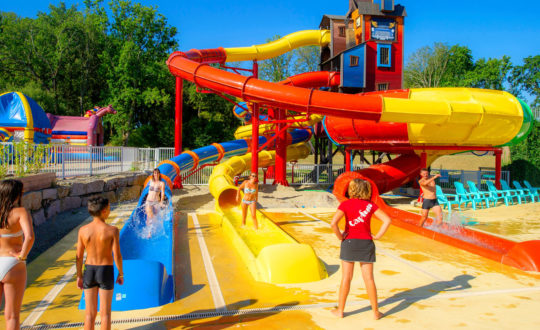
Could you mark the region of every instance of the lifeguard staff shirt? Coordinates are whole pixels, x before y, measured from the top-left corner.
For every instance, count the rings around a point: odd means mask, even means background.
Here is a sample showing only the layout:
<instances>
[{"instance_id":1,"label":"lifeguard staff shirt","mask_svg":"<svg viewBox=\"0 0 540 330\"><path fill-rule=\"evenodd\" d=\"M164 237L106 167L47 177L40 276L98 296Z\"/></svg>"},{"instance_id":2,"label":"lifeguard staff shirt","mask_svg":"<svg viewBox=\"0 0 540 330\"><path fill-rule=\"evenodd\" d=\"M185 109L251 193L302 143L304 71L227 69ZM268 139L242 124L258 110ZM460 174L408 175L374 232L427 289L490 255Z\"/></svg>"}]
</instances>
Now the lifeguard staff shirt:
<instances>
[{"instance_id":1,"label":"lifeguard staff shirt","mask_svg":"<svg viewBox=\"0 0 540 330\"><path fill-rule=\"evenodd\" d=\"M378 209L377 205L369 201L360 199L349 199L339 205L338 209L343 211L345 214L346 223L344 235L344 239L372 239L370 227L372 214Z\"/></svg>"}]
</instances>

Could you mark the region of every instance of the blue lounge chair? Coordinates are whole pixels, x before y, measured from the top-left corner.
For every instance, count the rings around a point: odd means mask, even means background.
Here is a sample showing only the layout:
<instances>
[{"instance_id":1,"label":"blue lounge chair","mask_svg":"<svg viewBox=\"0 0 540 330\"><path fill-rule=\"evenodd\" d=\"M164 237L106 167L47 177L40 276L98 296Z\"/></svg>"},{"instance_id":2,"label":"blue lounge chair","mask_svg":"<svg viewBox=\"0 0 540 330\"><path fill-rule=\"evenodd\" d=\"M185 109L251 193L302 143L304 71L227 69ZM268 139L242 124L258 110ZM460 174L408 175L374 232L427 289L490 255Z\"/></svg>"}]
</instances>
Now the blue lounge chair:
<instances>
[{"instance_id":1,"label":"blue lounge chair","mask_svg":"<svg viewBox=\"0 0 540 330\"><path fill-rule=\"evenodd\" d=\"M517 196L519 204L523 203L521 198L522 196L519 191L511 188L510 187L506 181L502 180L500 180L500 184L503 191L507 192L512 198Z\"/></svg>"},{"instance_id":2,"label":"blue lounge chair","mask_svg":"<svg viewBox=\"0 0 540 330\"><path fill-rule=\"evenodd\" d=\"M442 188L438 185L436 185L436 192L438 201L443 207L447 209L449 214L451 214L452 209L452 205L457 205L459 210L461 210L459 200L457 195L453 194L445 194L442 190Z\"/></svg>"},{"instance_id":3,"label":"blue lounge chair","mask_svg":"<svg viewBox=\"0 0 540 330\"><path fill-rule=\"evenodd\" d=\"M513 204L514 204L514 202L513 197L517 197L520 201L519 196L513 196L508 192L502 190L498 190L495 186L494 182L492 181L486 181L486 183L488 187L488 189L492 195L491 196L497 201L500 199L504 199L505 206L509 206L509 202Z\"/></svg>"},{"instance_id":4,"label":"blue lounge chair","mask_svg":"<svg viewBox=\"0 0 540 330\"><path fill-rule=\"evenodd\" d=\"M520 190L525 197L529 197L534 204L535 201L535 195L527 188L523 188L519 182L515 180L513 181L514 187L518 190Z\"/></svg>"},{"instance_id":5,"label":"blue lounge chair","mask_svg":"<svg viewBox=\"0 0 540 330\"><path fill-rule=\"evenodd\" d=\"M540 188L534 187L526 180L523 181L525 185L532 193L537 195L538 197L539 195L539 202L540 200Z\"/></svg>"},{"instance_id":6,"label":"blue lounge chair","mask_svg":"<svg viewBox=\"0 0 540 330\"><path fill-rule=\"evenodd\" d=\"M456 191L457 197L458 195L460 205L464 203L466 207L470 202L472 209L475 210L478 203L481 207L483 202L484 204L485 202L486 208L489 207L489 203L485 197L478 198L478 197L468 192L467 191L461 182L455 181L454 184Z\"/></svg>"},{"instance_id":7,"label":"blue lounge chair","mask_svg":"<svg viewBox=\"0 0 540 330\"><path fill-rule=\"evenodd\" d=\"M488 202L488 208L489 206L489 202L492 202L494 207L495 205L496 207L497 201L498 200L494 198L490 192L482 191L481 191L477 188L475 183L471 181L467 181L471 195L473 195L478 199L485 198Z\"/></svg>"}]
</instances>

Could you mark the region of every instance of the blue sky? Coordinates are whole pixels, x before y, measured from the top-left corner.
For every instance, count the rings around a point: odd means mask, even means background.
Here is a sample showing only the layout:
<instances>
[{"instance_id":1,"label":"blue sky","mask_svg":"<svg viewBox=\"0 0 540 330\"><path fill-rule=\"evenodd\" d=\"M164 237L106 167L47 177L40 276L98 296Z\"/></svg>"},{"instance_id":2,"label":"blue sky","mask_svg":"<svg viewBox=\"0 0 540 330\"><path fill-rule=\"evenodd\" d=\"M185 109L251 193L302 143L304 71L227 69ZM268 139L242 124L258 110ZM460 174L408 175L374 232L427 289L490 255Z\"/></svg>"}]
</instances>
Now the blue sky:
<instances>
[{"instance_id":1,"label":"blue sky","mask_svg":"<svg viewBox=\"0 0 540 330\"><path fill-rule=\"evenodd\" d=\"M512 2L500 0L489 1L477 0L444 0L438 1L402 0L395 3L405 5L408 15L405 22L405 49L406 57L420 47L438 42L465 45L472 49L474 58L510 56L514 64L521 64L524 57L540 54L540 28L537 15L540 11L540 1L526 1ZM227 1L141 0L142 4L158 6L158 10L167 17L170 24L178 28L179 50L245 46L264 43L266 39L275 35L283 35L305 29L317 29L323 14L344 15L348 8L348 0L309 1L305 0L287 1L283 0L263 1L243 0ZM22 16L34 17L38 11L47 11L48 3L58 4L58 0L46 1L40 0L12 1L0 0L0 11L12 11ZM69 4L82 4L83 0L73 1L64 1Z\"/></svg>"}]
</instances>

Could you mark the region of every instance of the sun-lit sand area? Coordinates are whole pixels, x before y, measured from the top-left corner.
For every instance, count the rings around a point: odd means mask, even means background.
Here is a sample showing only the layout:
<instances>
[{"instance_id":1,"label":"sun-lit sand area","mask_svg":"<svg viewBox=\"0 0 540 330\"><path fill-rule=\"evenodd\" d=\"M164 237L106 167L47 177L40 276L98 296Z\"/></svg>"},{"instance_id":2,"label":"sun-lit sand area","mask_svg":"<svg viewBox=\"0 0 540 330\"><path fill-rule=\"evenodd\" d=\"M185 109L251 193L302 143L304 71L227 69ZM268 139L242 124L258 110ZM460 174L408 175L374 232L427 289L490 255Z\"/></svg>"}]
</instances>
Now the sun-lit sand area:
<instances>
[{"instance_id":1,"label":"sun-lit sand area","mask_svg":"<svg viewBox=\"0 0 540 330\"><path fill-rule=\"evenodd\" d=\"M540 309L540 274L524 272L392 226L383 239L377 242L377 259L375 273L381 310L386 316L374 322L358 268L343 319L335 319L329 310L336 305L340 276L339 244L328 225L335 210L335 201L326 192L303 192L289 187L261 193L260 207L263 213L299 242L311 245L328 270L329 278L309 283L278 285L255 281L241 260L236 249L221 228L221 217L213 211L211 198L207 198L205 187L190 187L176 195L175 202L178 211L175 229L175 264L176 302L161 307L125 312L113 312L113 329L162 329L202 327L216 329L240 327L271 329L349 329L353 328L402 329L435 328L446 329L460 327L480 329L497 328L535 329L540 327L540 314L532 312ZM29 283L24 299L21 318L24 326L74 327L81 328L84 314L78 307L81 292L76 287L74 272L76 234L76 229L29 265ZM483 230L516 240L538 238L540 203L463 212L468 216L476 218ZM114 207L109 220L120 226L127 220L135 203L126 203ZM302 197L312 193L319 195L319 199L309 201ZM126 278L126 281L140 281L144 286L144 278ZM405 202L402 207L419 212ZM255 230L249 224L246 231Z\"/></svg>"}]
</instances>

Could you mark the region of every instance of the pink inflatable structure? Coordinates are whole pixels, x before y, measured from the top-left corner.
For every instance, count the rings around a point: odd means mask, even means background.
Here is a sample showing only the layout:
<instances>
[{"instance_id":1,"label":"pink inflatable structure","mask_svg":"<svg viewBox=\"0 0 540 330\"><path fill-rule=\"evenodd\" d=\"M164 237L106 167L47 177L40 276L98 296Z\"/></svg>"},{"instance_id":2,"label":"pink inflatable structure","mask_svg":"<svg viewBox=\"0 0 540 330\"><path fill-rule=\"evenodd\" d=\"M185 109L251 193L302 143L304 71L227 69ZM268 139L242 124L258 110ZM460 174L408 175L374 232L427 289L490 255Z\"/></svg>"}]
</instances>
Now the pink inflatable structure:
<instances>
[{"instance_id":1,"label":"pink inflatable structure","mask_svg":"<svg viewBox=\"0 0 540 330\"><path fill-rule=\"evenodd\" d=\"M85 117L58 116L48 113L46 114L51 124L52 130L52 143L66 143L71 145L90 146L101 146L104 142L104 132L101 118L107 114L115 114L116 112L110 104L107 107L99 108L87 111Z\"/></svg>"}]
</instances>

